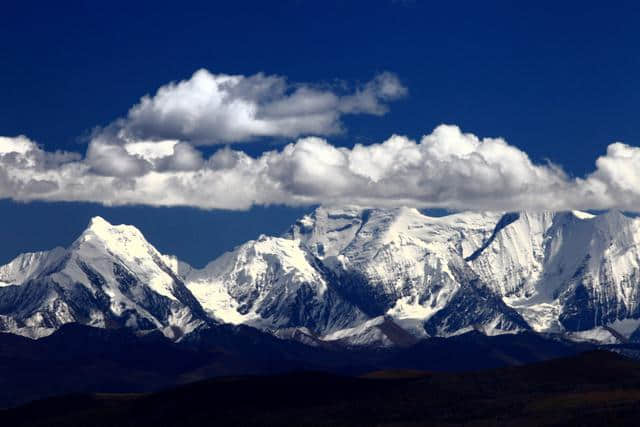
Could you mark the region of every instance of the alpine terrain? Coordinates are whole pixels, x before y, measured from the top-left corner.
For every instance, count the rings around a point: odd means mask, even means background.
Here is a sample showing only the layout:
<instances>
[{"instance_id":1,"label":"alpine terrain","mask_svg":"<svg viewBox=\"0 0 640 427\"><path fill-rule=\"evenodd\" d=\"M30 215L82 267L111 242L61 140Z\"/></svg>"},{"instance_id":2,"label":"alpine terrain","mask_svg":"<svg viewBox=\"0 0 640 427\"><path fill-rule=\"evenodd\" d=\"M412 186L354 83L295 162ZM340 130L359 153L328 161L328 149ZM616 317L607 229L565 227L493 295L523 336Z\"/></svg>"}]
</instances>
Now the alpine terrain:
<instances>
[{"instance_id":1,"label":"alpine terrain","mask_svg":"<svg viewBox=\"0 0 640 427\"><path fill-rule=\"evenodd\" d=\"M474 330L489 336L525 332L554 334L578 341L591 341L608 344L640 340L640 220L613 211L597 215L580 212L457 213L433 218L413 209L367 209L356 207L321 207L295 222L283 236L262 236L245 243L197 270L171 256L161 254L132 226L111 224L97 216L69 248L22 254L0 269L0 330L33 338L47 336L69 322L104 328L128 328L139 334L157 330L175 342L220 324L245 325L284 338L315 346L409 346L425 338L454 336Z\"/></svg>"}]
</instances>

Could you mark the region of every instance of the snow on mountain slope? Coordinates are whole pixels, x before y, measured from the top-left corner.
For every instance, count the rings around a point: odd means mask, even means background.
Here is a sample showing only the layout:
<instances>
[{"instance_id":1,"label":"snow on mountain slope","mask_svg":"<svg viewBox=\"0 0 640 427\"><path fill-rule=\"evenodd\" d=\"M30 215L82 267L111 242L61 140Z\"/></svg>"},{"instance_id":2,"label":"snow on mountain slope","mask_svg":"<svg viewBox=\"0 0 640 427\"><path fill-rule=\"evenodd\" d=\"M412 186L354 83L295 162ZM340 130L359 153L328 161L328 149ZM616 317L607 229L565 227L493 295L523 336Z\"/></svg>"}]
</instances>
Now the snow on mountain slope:
<instances>
[{"instance_id":1,"label":"snow on mountain slope","mask_svg":"<svg viewBox=\"0 0 640 427\"><path fill-rule=\"evenodd\" d=\"M94 217L89 226L84 232L71 246L71 252L74 257L99 272L108 283L117 283L121 273L114 266L114 261L128 268L130 273L156 293L171 300L178 300L174 294L175 276L176 272L171 267L177 268L173 258L163 256L150 244L146 240L140 231L136 227L125 225L114 226L99 217ZM55 273L62 280L82 280L86 274L80 262L68 264L62 272Z\"/></svg>"},{"instance_id":2,"label":"snow on mountain slope","mask_svg":"<svg viewBox=\"0 0 640 427\"><path fill-rule=\"evenodd\" d=\"M564 282L559 294L559 299L564 306L559 320L565 328L573 330L583 330L625 319L640 317L640 240L640 220L627 217L618 212L609 212L580 223L575 233L585 237L582 244L578 245L565 239L565 244L574 250L580 262L566 263L572 267L577 264L570 279ZM566 268L559 270L559 274L574 269Z\"/></svg>"},{"instance_id":3,"label":"snow on mountain slope","mask_svg":"<svg viewBox=\"0 0 640 427\"><path fill-rule=\"evenodd\" d=\"M202 270L191 270L185 277L187 286L211 316L223 322L248 324L284 336L290 336L298 328L297 335L359 346L369 339L371 344L382 345L426 337L425 326L434 335L451 335L482 326L491 334L529 329L525 321L498 297L487 292L463 260L491 237L500 214L460 214L439 218L426 217L414 209L394 209L326 208L322 207L298 221L283 238L265 237L248 242L214 261ZM463 317L446 308L449 304L466 306ZM374 319L386 319L380 328Z\"/></svg>"},{"instance_id":4,"label":"snow on mountain slope","mask_svg":"<svg viewBox=\"0 0 640 427\"><path fill-rule=\"evenodd\" d=\"M542 331L582 331L609 324L616 321L640 316L639 300L640 268L640 220L627 217L618 212L610 212L596 216L578 212L559 213L521 213L518 218L498 232L486 249L470 262L473 270L514 308L521 312L534 329Z\"/></svg>"},{"instance_id":5,"label":"snow on mountain slope","mask_svg":"<svg viewBox=\"0 0 640 427\"><path fill-rule=\"evenodd\" d=\"M177 338L203 324L208 320L197 300L191 295L174 270L170 267L172 259L162 255L150 245L136 228L129 226L114 226L96 216L79 238L66 250L57 249L49 253L25 254L0 269L3 273L3 280L14 284L0 288L0 329L34 337L47 335L64 323L77 322L100 327L126 326L139 330L159 329L168 337Z\"/></svg>"},{"instance_id":6,"label":"snow on mountain slope","mask_svg":"<svg viewBox=\"0 0 640 427\"><path fill-rule=\"evenodd\" d=\"M0 269L0 329L34 337L46 335L65 323L76 322L103 327L129 327L139 331L158 329L175 340L195 329L217 322L251 325L280 337L317 345L327 342L344 345L404 346L424 337L456 335L474 329L490 335L528 330L562 333L575 340L640 341L640 220L614 212L597 215L580 212L459 213L433 218L413 209L370 209L351 207L320 207L297 221L283 237L265 237L247 242L199 269L158 252L134 226L114 226L97 216L70 248L22 254Z\"/></svg>"},{"instance_id":7,"label":"snow on mountain slope","mask_svg":"<svg viewBox=\"0 0 640 427\"><path fill-rule=\"evenodd\" d=\"M432 320L431 333L441 335L455 334L460 330L471 328L478 322L496 327L494 333L526 329L527 325L518 314L507 308L501 300L493 295L485 295L492 300L481 307L469 296L484 293L463 258L472 254L490 238L501 215L490 213L464 213L435 218L426 216L413 208L389 209L321 208L294 224L287 236L298 239L337 274L339 290L371 317L385 314L406 324L429 321L438 312L437 325ZM453 301L463 299L473 307L464 318L444 309Z\"/></svg>"},{"instance_id":8,"label":"snow on mountain slope","mask_svg":"<svg viewBox=\"0 0 640 427\"><path fill-rule=\"evenodd\" d=\"M339 342L354 346L363 345L375 345L381 347L389 347L393 345L392 341L379 327L385 320L384 316L379 316L361 323L354 327L342 329L326 335L322 338L329 342Z\"/></svg>"},{"instance_id":9,"label":"snow on mountain slope","mask_svg":"<svg viewBox=\"0 0 640 427\"><path fill-rule=\"evenodd\" d=\"M43 270L48 266L56 263L64 256L65 252L64 248L59 247L49 251L31 252L22 254L18 256L6 265L0 267L0 286L14 285L18 285L22 283L28 278Z\"/></svg>"},{"instance_id":10,"label":"snow on mountain slope","mask_svg":"<svg viewBox=\"0 0 640 427\"><path fill-rule=\"evenodd\" d=\"M340 274L357 273L372 287L379 287L383 294L398 298L420 296L412 292L420 290L421 286L414 286L431 280L443 283L453 279L448 265L453 257L460 265L460 257L465 253L469 253L482 244L492 230L494 219L492 215L473 214L468 216L452 215L441 218L432 218L423 215L415 209L345 209L321 207L294 225L287 236L298 239L327 265Z\"/></svg>"},{"instance_id":11,"label":"snow on mountain slope","mask_svg":"<svg viewBox=\"0 0 640 427\"><path fill-rule=\"evenodd\" d=\"M523 319L534 330L549 332L587 331L600 327L611 327L616 322L640 318L640 258L640 220L627 217L618 212L595 215L583 212L458 213L437 218L428 217L413 209L390 209L328 208L322 207L294 224L287 236L298 239L339 276L345 294L372 317L386 314L399 321L422 321L430 334L447 335L474 328L489 334L521 329ZM453 307L465 312L465 318L458 317Z\"/></svg>"},{"instance_id":12,"label":"snow on mountain slope","mask_svg":"<svg viewBox=\"0 0 640 427\"><path fill-rule=\"evenodd\" d=\"M468 256L482 244L491 234L502 214L494 213L474 213L468 212L437 217L431 217L424 215L415 209L408 208L386 209L365 209L351 206L343 208L339 207L320 207L294 224L286 235L291 238L299 239L317 256L323 259L349 254L365 259L370 257L370 252L375 250L378 245L390 242L402 236L409 236L427 243L439 243L452 248L460 255L464 257Z\"/></svg>"},{"instance_id":13,"label":"snow on mountain slope","mask_svg":"<svg viewBox=\"0 0 640 427\"><path fill-rule=\"evenodd\" d=\"M347 328L325 335L322 339L327 342L353 347L364 346L387 347L408 347L415 344L420 339L428 337L423 327L415 330L411 324L400 324L390 316L378 316L351 328Z\"/></svg>"},{"instance_id":14,"label":"snow on mountain slope","mask_svg":"<svg viewBox=\"0 0 640 427\"><path fill-rule=\"evenodd\" d=\"M495 233L494 237L482 250L468 259L473 269L486 282L492 284L493 289L503 297L518 298L529 297L535 294L544 294L544 298L551 299L558 286L558 279L562 280L562 272L572 263L574 268L581 262L581 257L576 254L582 252L590 234L579 230L581 224L591 219L571 212L556 213L548 212L531 213L523 212L512 214L511 221Z\"/></svg>"},{"instance_id":15,"label":"snow on mountain slope","mask_svg":"<svg viewBox=\"0 0 640 427\"><path fill-rule=\"evenodd\" d=\"M262 329L305 328L318 336L368 319L361 311L345 300L337 293L313 255L300 246L299 241L281 238L261 236L258 240L248 242L214 261L201 270L193 270L186 277L187 286L211 316L228 323L245 323Z\"/></svg>"}]
</instances>

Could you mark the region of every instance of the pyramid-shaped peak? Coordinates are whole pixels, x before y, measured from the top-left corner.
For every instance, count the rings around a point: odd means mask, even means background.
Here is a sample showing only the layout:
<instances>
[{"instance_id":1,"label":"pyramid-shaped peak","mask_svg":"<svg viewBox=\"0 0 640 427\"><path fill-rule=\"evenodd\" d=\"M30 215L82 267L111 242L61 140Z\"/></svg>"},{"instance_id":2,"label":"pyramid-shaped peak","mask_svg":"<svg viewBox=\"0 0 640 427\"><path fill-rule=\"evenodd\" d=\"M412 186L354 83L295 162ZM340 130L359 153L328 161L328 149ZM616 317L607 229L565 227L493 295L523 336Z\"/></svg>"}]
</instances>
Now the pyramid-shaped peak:
<instances>
[{"instance_id":1,"label":"pyramid-shaped peak","mask_svg":"<svg viewBox=\"0 0 640 427\"><path fill-rule=\"evenodd\" d=\"M127 232L141 235L141 233L135 226L124 224L115 225L100 216L95 216L90 219L87 231L91 231L97 234L104 233L120 233Z\"/></svg>"},{"instance_id":2,"label":"pyramid-shaped peak","mask_svg":"<svg viewBox=\"0 0 640 427\"><path fill-rule=\"evenodd\" d=\"M135 227L131 225L114 225L99 215L91 218L87 228L76 241L76 243L87 242L101 242L100 245L114 249L118 248L124 251L125 247L132 250L132 245L140 249L149 245L142 233Z\"/></svg>"},{"instance_id":3,"label":"pyramid-shaped peak","mask_svg":"<svg viewBox=\"0 0 640 427\"><path fill-rule=\"evenodd\" d=\"M112 227L113 225L101 216L95 216L90 219L89 223L88 228L92 229L93 228L101 228Z\"/></svg>"}]
</instances>

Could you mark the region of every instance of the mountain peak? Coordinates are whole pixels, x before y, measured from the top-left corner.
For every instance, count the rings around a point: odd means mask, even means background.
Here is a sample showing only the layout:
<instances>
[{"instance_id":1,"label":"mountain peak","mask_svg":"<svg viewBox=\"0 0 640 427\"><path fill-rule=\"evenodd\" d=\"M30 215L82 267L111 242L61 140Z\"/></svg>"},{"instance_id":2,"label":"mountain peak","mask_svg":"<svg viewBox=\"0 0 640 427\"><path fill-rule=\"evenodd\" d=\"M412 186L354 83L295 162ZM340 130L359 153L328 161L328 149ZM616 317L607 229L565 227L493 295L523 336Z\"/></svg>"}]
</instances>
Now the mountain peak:
<instances>
[{"instance_id":1,"label":"mountain peak","mask_svg":"<svg viewBox=\"0 0 640 427\"><path fill-rule=\"evenodd\" d=\"M75 241L70 248L72 252L86 259L106 259L114 256L124 262L133 265L151 263L155 263L154 259L161 259L167 266L171 266L175 269L176 262L158 252L146 239L140 230L131 225L113 225L102 217L96 216L91 219L89 225Z\"/></svg>"},{"instance_id":2,"label":"mountain peak","mask_svg":"<svg viewBox=\"0 0 640 427\"><path fill-rule=\"evenodd\" d=\"M88 226L79 238L78 241L82 242L100 240L107 246L121 246L125 244L135 242L148 244L144 236L135 226L122 224L120 225L114 225L98 215L91 218Z\"/></svg>"},{"instance_id":3,"label":"mountain peak","mask_svg":"<svg viewBox=\"0 0 640 427\"><path fill-rule=\"evenodd\" d=\"M113 225L107 221L107 220L100 216L95 216L90 219L88 228L103 227L109 227Z\"/></svg>"},{"instance_id":4,"label":"mountain peak","mask_svg":"<svg viewBox=\"0 0 640 427\"><path fill-rule=\"evenodd\" d=\"M90 219L87 229L84 231L89 231L99 235L119 233L125 233L134 234L142 236L142 233L134 226L125 224L121 224L115 225L100 216L95 216Z\"/></svg>"}]
</instances>

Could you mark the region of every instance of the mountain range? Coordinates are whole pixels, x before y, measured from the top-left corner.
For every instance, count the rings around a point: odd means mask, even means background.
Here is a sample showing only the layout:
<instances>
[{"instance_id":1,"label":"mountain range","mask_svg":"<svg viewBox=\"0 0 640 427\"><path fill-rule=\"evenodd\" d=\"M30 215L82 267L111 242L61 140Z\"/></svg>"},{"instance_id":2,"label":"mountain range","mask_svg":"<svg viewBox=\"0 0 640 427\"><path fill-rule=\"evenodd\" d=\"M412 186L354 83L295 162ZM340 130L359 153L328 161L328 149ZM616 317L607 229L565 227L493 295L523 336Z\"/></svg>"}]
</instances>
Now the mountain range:
<instances>
[{"instance_id":1,"label":"mountain range","mask_svg":"<svg viewBox=\"0 0 640 427\"><path fill-rule=\"evenodd\" d=\"M411 208L377 209L323 206L303 217L280 236L262 236L237 247L199 269L155 249L135 226L113 225L99 217L93 218L85 231L67 248L22 254L0 268L0 331L36 338L46 337L70 322L106 329L125 328L141 335L159 331L172 341L186 341L220 325L245 325L284 339L319 347L404 347L431 337L449 337L475 331L489 336L530 332L608 344L640 341L640 220L615 211L595 215L577 211L566 212L458 213L433 218Z\"/></svg>"}]
</instances>

